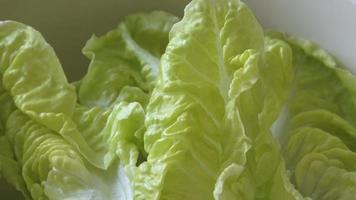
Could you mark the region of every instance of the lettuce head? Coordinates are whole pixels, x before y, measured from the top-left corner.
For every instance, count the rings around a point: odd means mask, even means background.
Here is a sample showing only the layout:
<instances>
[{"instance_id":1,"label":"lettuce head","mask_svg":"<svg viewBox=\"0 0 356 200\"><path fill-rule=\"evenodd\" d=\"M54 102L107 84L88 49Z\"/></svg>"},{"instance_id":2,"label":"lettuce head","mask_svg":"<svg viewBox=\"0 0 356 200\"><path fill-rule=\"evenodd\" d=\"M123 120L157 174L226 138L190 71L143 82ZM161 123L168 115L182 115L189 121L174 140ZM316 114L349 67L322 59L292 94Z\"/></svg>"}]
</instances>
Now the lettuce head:
<instances>
[{"instance_id":1,"label":"lettuce head","mask_svg":"<svg viewBox=\"0 0 356 200\"><path fill-rule=\"evenodd\" d=\"M281 33L265 32L249 8L239 0L192 0L187 6L181 19L163 11L133 14L127 17L114 29L101 36L92 36L81 51L90 61L87 73L79 80L69 82L53 49L38 31L22 23L11 21L0 22L0 176L21 193L25 199L84 200L316 200L354 199L356 194L356 77L346 70L342 64L325 51L310 41Z\"/></svg>"}]
</instances>

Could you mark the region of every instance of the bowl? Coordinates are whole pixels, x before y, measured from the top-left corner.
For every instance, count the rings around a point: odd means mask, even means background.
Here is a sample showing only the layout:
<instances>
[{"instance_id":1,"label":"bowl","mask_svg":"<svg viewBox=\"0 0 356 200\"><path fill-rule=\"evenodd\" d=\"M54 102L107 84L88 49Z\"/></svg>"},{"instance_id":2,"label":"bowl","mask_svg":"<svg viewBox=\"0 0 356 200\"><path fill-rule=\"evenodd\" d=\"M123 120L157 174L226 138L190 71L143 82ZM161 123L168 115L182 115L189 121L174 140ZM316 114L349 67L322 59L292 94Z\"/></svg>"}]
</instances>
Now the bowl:
<instances>
[{"instance_id":1,"label":"bowl","mask_svg":"<svg viewBox=\"0 0 356 200\"><path fill-rule=\"evenodd\" d=\"M313 41L333 55L339 60L354 74L356 74L356 0L297 0L246 0L246 2L254 12L260 23L267 29L282 31L292 35L298 36Z\"/></svg>"},{"instance_id":2,"label":"bowl","mask_svg":"<svg viewBox=\"0 0 356 200\"><path fill-rule=\"evenodd\" d=\"M66 0L58 1L38 0L32 1L10 0L3 0L0 9L0 20L15 20L32 26L43 34L46 39L54 48L70 81L79 80L86 71L89 62L81 53L81 49L92 34L100 35L113 28L128 14L141 11L164 10L179 16L183 16L183 9L189 0L157 0L153 1L135 0L78 0L74 1ZM356 0L274 0L245 0L252 10L264 28L280 31L312 40L327 50L336 57L349 69L356 75ZM0 179L0 193L2 199L22 199L21 195Z\"/></svg>"}]
</instances>

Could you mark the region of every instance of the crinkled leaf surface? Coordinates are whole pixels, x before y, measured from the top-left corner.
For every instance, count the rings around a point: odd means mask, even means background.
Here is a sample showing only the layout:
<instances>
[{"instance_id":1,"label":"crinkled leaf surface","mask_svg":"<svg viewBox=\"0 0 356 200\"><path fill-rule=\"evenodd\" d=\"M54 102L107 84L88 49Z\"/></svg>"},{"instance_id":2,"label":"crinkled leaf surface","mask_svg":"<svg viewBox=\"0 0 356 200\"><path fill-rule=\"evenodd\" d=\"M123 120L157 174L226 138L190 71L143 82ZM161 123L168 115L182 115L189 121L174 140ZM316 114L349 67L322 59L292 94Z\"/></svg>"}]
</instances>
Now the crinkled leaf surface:
<instances>
[{"instance_id":1,"label":"crinkled leaf surface","mask_svg":"<svg viewBox=\"0 0 356 200\"><path fill-rule=\"evenodd\" d=\"M282 187L292 187L287 178L279 155L278 146L268 131L273 122L277 117L288 95L293 75L291 68L291 53L289 47L281 41L265 39L261 28L249 9L242 2L233 0L213 1L194 0L187 6L183 19L173 27L167 49L162 59L161 73L147 109L145 141L145 148L149 155L147 162L141 165L135 181L135 199L269 199L270 191L274 191L270 199L274 199L282 190L292 196L297 196ZM274 176L280 184L270 184ZM271 164L271 168L264 168L266 163ZM279 199L284 199L282 194Z\"/></svg>"},{"instance_id":2,"label":"crinkled leaf surface","mask_svg":"<svg viewBox=\"0 0 356 200\"><path fill-rule=\"evenodd\" d=\"M296 75L294 82L293 91L288 106L288 114L286 139L282 140L283 149L283 154L286 161L286 165L291 174L291 179L298 191L306 197L314 199L351 199L356 195L355 174L355 129L356 77L347 71L327 53L316 45L309 41L279 34L273 36L286 40L291 46L293 50L294 59L293 63Z\"/></svg>"},{"instance_id":3,"label":"crinkled leaf surface","mask_svg":"<svg viewBox=\"0 0 356 200\"><path fill-rule=\"evenodd\" d=\"M153 11L155 12L130 15L115 29L100 37L93 36L87 43L82 52L91 60L88 72L83 79L79 91L79 100L81 104L89 106L96 106L107 107L115 103L118 99L127 98L130 94L133 100L146 100L142 103L147 104L148 97L141 97L146 93L150 92L159 73L160 57L164 52L168 42L168 34L172 26L177 20L176 16L160 11ZM138 99L133 98L133 95L139 96Z\"/></svg>"}]
</instances>

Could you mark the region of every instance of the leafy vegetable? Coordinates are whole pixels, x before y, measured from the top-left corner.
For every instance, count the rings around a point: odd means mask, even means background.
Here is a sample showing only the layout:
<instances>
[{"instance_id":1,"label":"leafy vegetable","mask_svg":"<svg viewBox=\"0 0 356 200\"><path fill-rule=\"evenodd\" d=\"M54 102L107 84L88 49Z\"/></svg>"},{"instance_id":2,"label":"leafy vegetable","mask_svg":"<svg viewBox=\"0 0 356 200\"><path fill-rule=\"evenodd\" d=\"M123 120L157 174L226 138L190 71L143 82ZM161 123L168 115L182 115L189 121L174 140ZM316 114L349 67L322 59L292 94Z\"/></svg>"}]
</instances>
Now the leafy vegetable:
<instances>
[{"instance_id":1,"label":"leafy vegetable","mask_svg":"<svg viewBox=\"0 0 356 200\"><path fill-rule=\"evenodd\" d=\"M248 8L240 1L195 1L191 2L186 9L184 17L171 31L170 42L162 60L162 72L148 106L146 121L145 147L149 155L146 163L140 166L140 171L137 176L135 194L135 199L270 199L276 199L280 190L271 195L274 179L282 179L282 164L277 145L268 130L277 117L288 96L293 74L291 66L291 53L289 47L281 41L265 39L261 28ZM263 168L267 163L272 167L268 169Z\"/></svg>"},{"instance_id":2,"label":"leafy vegetable","mask_svg":"<svg viewBox=\"0 0 356 200\"><path fill-rule=\"evenodd\" d=\"M59 135L30 119L19 111L15 111L9 118L7 135L14 147L17 160L22 164L22 175L28 189L33 199L117 199L124 195L130 195L111 189L114 187L121 186L121 181L125 181L125 176L120 170L116 169L116 165L105 171L88 166L86 162L78 152Z\"/></svg>"},{"instance_id":3,"label":"leafy vegetable","mask_svg":"<svg viewBox=\"0 0 356 200\"><path fill-rule=\"evenodd\" d=\"M288 103L289 117L287 129L288 135L287 142L283 142L284 154L286 161L286 165L292 174L291 179L299 191L305 196L311 197L313 199L351 199L356 193L355 186L355 168L353 162L355 158L355 141L356 137L355 126L355 111L356 95L355 91L356 77L346 71L327 53L309 41L279 34L275 36L287 40L293 49L294 63L296 74L293 93Z\"/></svg>"},{"instance_id":4,"label":"leafy vegetable","mask_svg":"<svg viewBox=\"0 0 356 200\"><path fill-rule=\"evenodd\" d=\"M18 190L22 193L25 198L28 199L29 195L22 177L21 174L21 167L19 163L15 160L13 150L10 143L8 139L5 135L6 131L6 125L7 119L12 112L16 109L11 97L6 91L3 86L2 77L0 77L0 175L4 176L7 182L14 186Z\"/></svg>"},{"instance_id":5,"label":"leafy vegetable","mask_svg":"<svg viewBox=\"0 0 356 200\"><path fill-rule=\"evenodd\" d=\"M137 87L126 86L116 92L121 94L110 108L104 108L77 104L77 93L72 85L67 82L59 62L51 48L38 32L27 26L16 22L7 21L0 24L1 83L5 85L0 87L2 108L0 117L1 149L0 168L6 179L25 195L30 194L33 199L110 199L125 198L130 199L131 189L127 174L136 164L143 146L142 140L144 129L144 107L148 100L148 94ZM139 14L128 18L126 25L130 27L130 32L139 42L141 35L147 35L151 39L148 43L140 42L143 47L150 48L150 54L143 49L138 58L132 56L127 58L127 62L136 63L135 58L143 63L148 56L157 56L164 47L164 41L160 44L154 42L168 37L169 26L176 18L162 12L154 12L147 14ZM142 74L136 75L145 78L154 84L154 77L149 69L142 69ZM134 53L127 51L128 47L119 45L112 47L110 51L123 54ZM75 84L77 91L87 86L86 78ZM156 20L157 24L150 26L145 20L146 16L151 20ZM120 62L113 62L114 67L120 68ZM122 187L122 192L115 190L110 187ZM157 67L142 64L142 68ZM95 41L91 41L91 45L97 45ZM127 67L136 68L132 65Z\"/></svg>"},{"instance_id":6,"label":"leafy vegetable","mask_svg":"<svg viewBox=\"0 0 356 200\"><path fill-rule=\"evenodd\" d=\"M234 199L253 200L270 200L353 199L356 193L356 78L331 56L310 41L277 33L265 33L248 7L240 0L193 0L185 9L184 17L179 22L176 16L160 11L130 15L113 30L100 37L92 36L83 49L84 55L91 60L87 74L80 80L69 83L53 50L38 31L21 23L10 21L0 22L0 174L27 199L90 200L104 199L137 200L230 200Z\"/></svg>"},{"instance_id":7,"label":"leafy vegetable","mask_svg":"<svg viewBox=\"0 0 356 200\"><path fill-rule=\"evenodd\" d=\"M117 28L98 38L94 36L89 40L83 50L83 52L91 61L88 72L83 79L79 91L79 100L83 105L92 106L108 107L121 100L137 100L145 106L148 100L147 94L152 88L159 72L160 56L164 53L168 40L168 34L173 24L177 21L176 17L164 12L153 12L148 14L137 14L127 17Z\"/></svg>"}]
</instances>

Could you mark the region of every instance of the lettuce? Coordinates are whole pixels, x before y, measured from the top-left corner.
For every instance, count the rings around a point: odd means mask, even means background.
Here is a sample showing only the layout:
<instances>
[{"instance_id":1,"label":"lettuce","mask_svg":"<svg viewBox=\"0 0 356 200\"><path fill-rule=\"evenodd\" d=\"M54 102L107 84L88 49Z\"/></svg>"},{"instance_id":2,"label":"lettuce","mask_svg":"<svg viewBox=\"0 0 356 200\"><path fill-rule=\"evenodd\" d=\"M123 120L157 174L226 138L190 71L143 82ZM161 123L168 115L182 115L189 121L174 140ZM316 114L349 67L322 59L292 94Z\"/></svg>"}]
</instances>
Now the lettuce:
<instances>
[{"instance_id":1,"label":"lettuce","mask_svg":"<svg viewBox=\"0 0 356 200\"><path fill-rule=\"evenodd\" d=\"M78 95L80 103L87 106L94 106L107 107L114 104L118 101L137 101L144 105L148 103L148 94L152 89L159 72L160 58L163 53L168 42L168 34L173 24L177 21L176 17L164 12L157 11L147 14L136 14L128 17L115 29L100 37L93 36L87 43L83 49L83 52L91 61L88 72L84 77L81 82Z\"/></svg>"},{"instance_id":2,"label":"lettuce","mask_svg":"<svg viewBox=\"0 0 356 200\"><path fill-rule=\"evenodd\" d=\"M79 82L72 84L68 83L60 64L53 50L37 31L21 23L7 21L0 24L0 75L1 80L0 95L1 106L0 123L0 141L1 145L0 162L0 169L5 178L28 198L39 199L131 199L131 185L128 176L141 157L145 155L142 142L144 129L145 106L148 100L149 89L144 90L145 84L154 85L159 63L159 56L164 49L170 26L177 18L163 12L155 12L144 14L138 14L130 17L115 30L118 35L126 37L122 40L128 44L122 47L120 43L109 46L102 45L100 41L90 40L84 51L87 55L97 51L96 47L100 46L105 49L104 53L100 52L91 63L90 69L99 70L99 76L109 71L101 56L107 57L116 52L128 57L111 59L111 70L122 70L120 58L129 64L125 68L136 71L136 76L144 81L141 86L125 84L123 88L117 88L115 80L102 76L107 80L102 87L109 85L115 86L108 90L114 94L120 94L111 105L90 104L91 99L86 97L85 88L90 88L93 83L89 76L97 76L91 72ZM104 91L98 90L94 98L110 100ZM150 42L144 42L141 37L150 38ZM156 20L156 24L149 23Z\"/></svg>"},{"instance_id":3,"label":"lettuce","mask_svg":"<svg viewBox=\"0 0 356 200\"><path fill-rule=\"evenodd\" d=\"M279 191L270 194L272 190L287 190L285 185L279 186L272 184L278 179L282 179L283 173L282 161L277 144L270 133L269 128L277 117L288 96L293 76L291 51L287 44L276 39L265 38L262 29L246 5L238 1L212 1L194 0L187 6L183 19L172 28L169 45L162 59L162 73L158 80L147 109L146 122L147 129L144 140L145 148L148 153L147 162L141 165L135 183L135 199L276 199ZM264 168L266 164L270 165L269 169Z\"/></svg>"},{"instance_id":4,"label":"lettuce","mask_svg":"<svg viewBox=\"0 0 356 200\"><path fill-rule=\"evenodd\" d=\"M115 169L120 165L114 165L106 171L101 170L88 165L81 155L68 143L59 135L32 120L18 110L11 114L7 127L8 128L7 135L13 145L17 160L22 166L21 170L23 179L30 194L33 199L122 199L121 195L126 195L128 199L130 194L121 193L111 188L119 186L124 189L120 184L126 179L125 174L120 171L120 169ZM129 192L129 189L124 192Z\"/></svg>"},{"instance_id":5,"label":"lettuce","mask_svg":"<svg viewBox=\"0 0 356 200\"><path fill-rule=\"evenodd\" d=\"M285 137L281 142L283 149L283 156L285 159L287 168L291 174L291 180L300 193L307 197L314 199L352 199L356 194L355 175L356 169L354 165L355 155L355 142L356 137L355 126L356 92L355 94L356 77L349 72L343 69L342 65L336 61L333 57L316 45L306 40L280 34L271 34L288 42L293 49L294 60L293 63L295 69L296 75L290 101L288 101L288 120L286 120L286 130Z\"/></svg>"},{"instance_id":6,"label":"lettuce","mask_svg":"<svg viewBox=\"0 0 356 200\"><path fill-rule=\"evenodd\" d=\"M93 200L101 199L144 200L166 199L171 200L230 200L234 199L253 200L271 200L354 199L356 192L356 78L329 54L308 40L273 32L265 33L249 8L240 0L192 0L187 6L181 20L171 14L160 11L130 15L114 29L100 37L92 36L81 51L91 61L86 75L80 80L70 83L66 78L55 52L39 32L26 25L11 21L0 22L0 176L24 195L24 199Z\"/></svg>"},{"instance_id":7,"label":"lettuce","mask_svg":"<svg viewBox=\"0 0 356 200\"><path fill-rule=\"evenodd\" d=\"M2 76L0 76L0 177L3 176L6 180L9 183L13 186L19 191L20 191L25 198L29 200L30 196L26 188L25 183L21 175L21 165L16 161L12 147L8 139L5 134L6 134L6 127L7 119L16 108L11 96L4 88L3 82L2 80Z\"/></svg>"}]
</instances>

